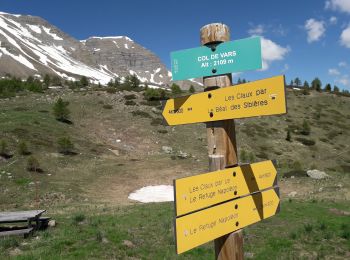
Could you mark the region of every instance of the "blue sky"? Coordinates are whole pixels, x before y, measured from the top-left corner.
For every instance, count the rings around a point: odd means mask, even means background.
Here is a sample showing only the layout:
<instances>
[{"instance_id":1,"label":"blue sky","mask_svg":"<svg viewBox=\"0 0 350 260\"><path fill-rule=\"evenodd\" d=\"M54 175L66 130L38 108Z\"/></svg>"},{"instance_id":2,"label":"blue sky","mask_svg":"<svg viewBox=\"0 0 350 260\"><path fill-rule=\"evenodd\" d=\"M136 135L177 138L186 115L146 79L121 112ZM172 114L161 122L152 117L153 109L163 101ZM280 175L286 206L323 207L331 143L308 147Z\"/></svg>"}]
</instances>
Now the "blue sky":
<instances>
[{"instance_id":1,"label":"blue sky","mask_svg":"<svg viewBox=\"0 0 350 260\"><path fill-rule=\"evenodd\" d=\"M213 1L201 0L153 1L131 0L127 1L89 0L53 0L49 1L39 0L0 0L0 11L12 13L36 15L45 19L65 32L78 39L85 39L91 36L101 36L126 35L157 54L170 69L170 52L199 46L199 30L203 25L214 22L221 22L226 24L231 28L231 40L245 38L255 34L263 37L263 55L265 67L263 71L246 72L237 76L253 80L260 79L285 73L288 82L298 76L302 81L306 80L310 82L316 76L320 77L324 85L328 83L350 90L350 0L310 0L306 1L280 0L251 1L247 0Z\"/></svg>"}]
</instances>

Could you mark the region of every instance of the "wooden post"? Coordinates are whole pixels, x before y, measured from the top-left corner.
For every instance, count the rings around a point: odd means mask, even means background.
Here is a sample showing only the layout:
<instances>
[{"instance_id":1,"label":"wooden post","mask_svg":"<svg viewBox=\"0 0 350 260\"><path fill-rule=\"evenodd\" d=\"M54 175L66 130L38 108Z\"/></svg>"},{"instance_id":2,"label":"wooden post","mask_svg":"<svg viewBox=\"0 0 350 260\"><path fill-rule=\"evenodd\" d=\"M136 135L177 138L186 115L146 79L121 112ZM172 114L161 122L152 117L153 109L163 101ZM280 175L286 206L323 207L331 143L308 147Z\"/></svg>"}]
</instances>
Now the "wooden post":
<instances>
[{"instance_id":1,"label":"wooden post","mask_svg":"<svg viewBox=\"0 0 350 260\"><path fill-rule=\"evenodd\" d=\"M208 147L209 165L209 171L215 171L234 166L238 164L237 148L236 141L234 120L225 120L221 121L218 121L206 123ZM234 260L243 259L243 234L242 229L214 240L215 246L215 259L222 260ZM230 32L228 26L220 23L211 23L201 28L200 35L201 44L212 47L221 42L230 41ZM232 85L232 78L231 74L203 78L204 85L206 91L222 87L227 87Z\"/></svg>"}]
</instances>

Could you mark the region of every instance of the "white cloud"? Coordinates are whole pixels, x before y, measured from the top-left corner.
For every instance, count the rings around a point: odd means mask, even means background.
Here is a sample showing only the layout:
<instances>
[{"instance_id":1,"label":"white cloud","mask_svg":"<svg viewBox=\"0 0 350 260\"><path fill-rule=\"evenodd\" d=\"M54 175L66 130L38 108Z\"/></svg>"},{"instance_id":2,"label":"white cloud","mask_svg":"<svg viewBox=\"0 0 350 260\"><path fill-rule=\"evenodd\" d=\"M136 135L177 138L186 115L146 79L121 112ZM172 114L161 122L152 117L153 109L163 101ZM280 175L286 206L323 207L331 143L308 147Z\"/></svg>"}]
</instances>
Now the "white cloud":
<instances>
[{"instance_id":1,"label":"white cloud","mask_svg":"<svg viewBox=\"0 0 350 260\"><path fill-rule=\"evenodd\" d=\"M267 70L272 62L278 60L283 60L288 52L290 51L290 47L283 47L272 41L263 37L261 37L262 56L263 62L262 70Z\"/></svg>"},{"instance_id":2,"label":"white cloud","mask_svg":"<svg viewBox=\"0 0 350 260\"><path fill-rule=\"evenodd\" d=\"M348 64L344 61L342 61L338 63L338 66L341 67L346 67L347 65Z\"/></svg>"},{"instance_id":3,"label":"white cloud","mask_svg":"<svg viewBox=\"0 0 350 260\"><path fill-rule=\"evenodd\" d=\"M329 23L332 25L338 24L337 23L337 17L333 16L329 19Z\"/></svg>"},{"instance_id":4,"label":"white cloud","mask_svg":"<svg viewBox=\"0 0 350 260\"><path fill-rule=\"evenodd\" d=\"M340 75L340 73L337 69L333 68L331 68L328 70L328 74L334 76Z\"/></svg>"},{"instance_id":5,"label":"white cloud","mask_svg":"<svg viewBox=\"0 0 350 260\"><path fill-rule=\"evenodd\" d=\"M248 30L248 33L251 35L262 35L265 31L264 26L261 24L260 24L255 27Z\"/></svg>"},{"instance_id":6,"label":"white cloud","mask_svg":"<svg viewBox=\"0 0 350 260\"><path fill-rule=\"evenodd\" d=\"M340 41L341 45L346 46L344 47L350 48L350 25L345 29L343 30L340 37Z\"/></svg>"},{"instance_id":7,"label":"white cloud","mask_svg":"<svg viewBox=\"0 0 350 260\"><path fill-rule=\"evenodd\" d=\"M345 75L340 78L334 81L344 86L345 87L350 87L350 81L348 75Z\"/></svg>"},{"instance_id":8,"label":"white cloud","mask_svg":"<svg viewBox=\"0 0 350 260\"><path fill-rule=\"evenodd\" d=\"M325 33L326 29L323 21L318 21L312 18L310 19L308 19L305 23L304 28L307 32L307 40L309 43L320 40L320 39Z\"/></svg>"},{"instance_id":9,"label":"white cloud","mask_svg":"<svg viewBox=\"0 0 350 260\"><path fill-rule=\"evenodd\" d=\"M327 9L335 10L343 12L350 13L350 1L348 0L328 0L330 1L326 1L325 6L326 10Z\"/></svg>"}]
</instances>

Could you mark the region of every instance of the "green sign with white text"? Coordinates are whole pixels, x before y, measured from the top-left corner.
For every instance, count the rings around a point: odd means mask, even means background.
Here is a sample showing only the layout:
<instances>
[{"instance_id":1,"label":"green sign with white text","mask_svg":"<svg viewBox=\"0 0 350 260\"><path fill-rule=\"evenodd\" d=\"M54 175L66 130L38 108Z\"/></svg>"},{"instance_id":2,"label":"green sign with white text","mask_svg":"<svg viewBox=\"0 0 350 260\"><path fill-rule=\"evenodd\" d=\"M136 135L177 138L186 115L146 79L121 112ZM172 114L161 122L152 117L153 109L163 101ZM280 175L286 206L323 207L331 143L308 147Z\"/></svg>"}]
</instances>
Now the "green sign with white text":
<instances>
[{"instance_id":1,"label":"green sign with white text","mask_svg":"<svg viewBox=\"0 0 350 260\"><path fill-rule=\"evenodd\" d=\"M235 72L260 69L262 68L261 48L260 37L253 37L249 38L221 43L217 45L205 46L173 52L171 54L172 76L173 80L181 80L209 76L213 76Z\"/></svg>"}]
</instances>

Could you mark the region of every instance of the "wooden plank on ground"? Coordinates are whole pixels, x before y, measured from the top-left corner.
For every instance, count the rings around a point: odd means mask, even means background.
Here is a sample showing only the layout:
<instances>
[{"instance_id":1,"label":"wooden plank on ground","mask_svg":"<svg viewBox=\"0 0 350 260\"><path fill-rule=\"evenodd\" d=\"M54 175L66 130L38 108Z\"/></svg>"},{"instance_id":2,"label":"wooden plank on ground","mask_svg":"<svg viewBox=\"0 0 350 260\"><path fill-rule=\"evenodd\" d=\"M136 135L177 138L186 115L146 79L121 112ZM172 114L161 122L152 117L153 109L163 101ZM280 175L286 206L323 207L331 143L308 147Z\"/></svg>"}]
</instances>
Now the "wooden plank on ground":
<instances>
[{"instance_id":1,"label":"wooden plank on ground","mask_svg":"<svg viewBox=\"0 0 350 260\"><path fill-rule=\"evenodd\" d=\"M31 211L27 211L7 212L0 212L0 223L5 223L20 222L27 221L27 220L39 218L41 214L42 214L47 210L32 210Z\"/></svg>"},{"instance_id":2,"label":"wooden plank on ground","mask_svg":"<svg viewBox=\"0 0 350 260\"><path fill-rule=\"evenodd\" d=\"M33 228L27 228L25 229L21 229L6 231L0 232L0 237L13 236L23 235L25 236L29 234L33 231Z\"/></svg>"}]
</instances>

